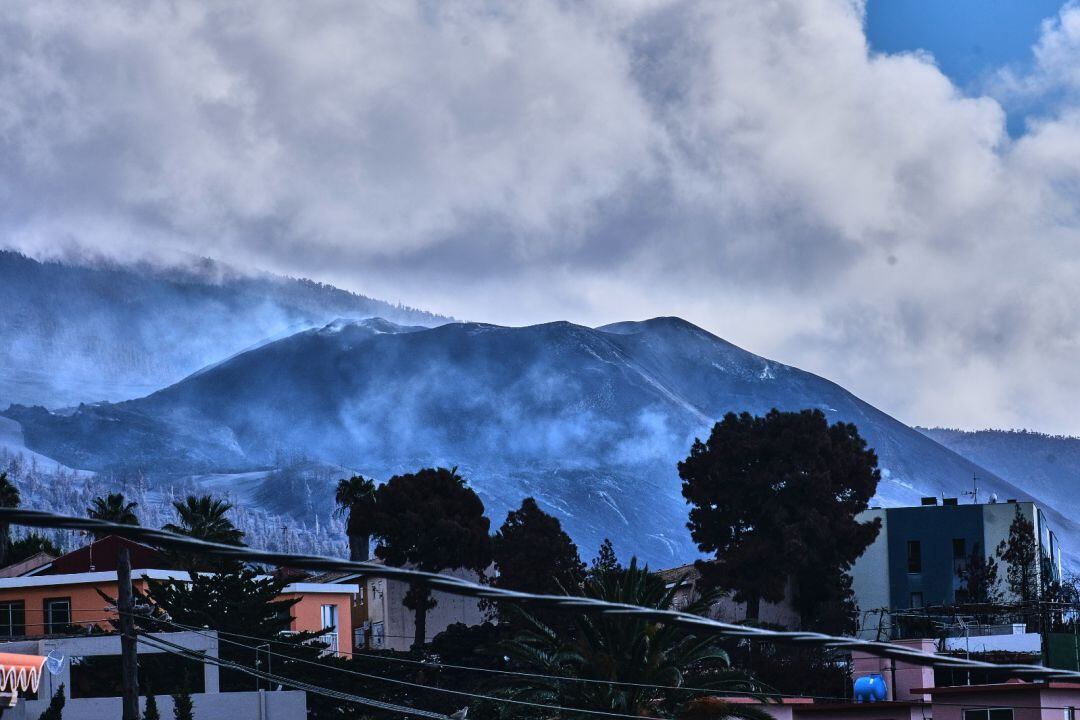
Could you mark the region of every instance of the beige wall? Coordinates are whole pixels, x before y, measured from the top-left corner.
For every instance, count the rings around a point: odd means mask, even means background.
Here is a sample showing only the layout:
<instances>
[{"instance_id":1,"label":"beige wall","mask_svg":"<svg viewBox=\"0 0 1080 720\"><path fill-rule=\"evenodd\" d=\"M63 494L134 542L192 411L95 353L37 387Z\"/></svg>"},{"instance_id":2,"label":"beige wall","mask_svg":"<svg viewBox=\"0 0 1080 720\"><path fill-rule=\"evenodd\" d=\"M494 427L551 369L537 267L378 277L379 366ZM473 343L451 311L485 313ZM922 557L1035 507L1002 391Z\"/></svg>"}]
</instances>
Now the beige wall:
<instances>
[{"instance_id":1,"label":"beige wall","mask_svg":"<svg viewBox=\"0 0 1080 720\"><path fill-rule=\"evenodd\" d=\"M396 650L407 650L412 646L415 630L414 611L404 606L404 598L409 586L401 581L378 578L370 578L362 582L368 618L373 627L368 632L369 644L373 640L376 623L382 623L383 647ZM426 630L427 642L454 623L479 625L486 620L477 600L436 590L432 595L438 604L428 612ZM474 581L478 580L478 574L467 571L445 571L450 575Z\"/></svg>"}]
</instances>

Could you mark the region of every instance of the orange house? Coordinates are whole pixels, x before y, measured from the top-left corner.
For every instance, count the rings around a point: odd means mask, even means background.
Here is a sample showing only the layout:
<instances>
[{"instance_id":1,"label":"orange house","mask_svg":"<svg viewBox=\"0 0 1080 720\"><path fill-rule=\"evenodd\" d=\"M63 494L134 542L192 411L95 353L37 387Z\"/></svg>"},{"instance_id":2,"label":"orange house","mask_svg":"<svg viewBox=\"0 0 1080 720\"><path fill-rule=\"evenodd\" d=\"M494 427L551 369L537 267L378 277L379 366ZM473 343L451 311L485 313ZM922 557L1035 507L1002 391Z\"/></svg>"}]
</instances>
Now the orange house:
<instances>
[{"instance_id":1,"label":"orange house","mask_svg":"<svg viewBox=\"0 0 1080 720\"><path fill-rule=\"evenodd\" d=\"M183 580L189 576L186 571L163 568L160 556L153 548L114 536L109 536L73 552L31 569L16 577L0 577L0 638L4 639L62 634L72 625L88 627L104 624L117 617L115 609L100 594L113 598L117 596L116 556L121 545L127 547L132 560L132 582L139 591L146 591L147 580ZM281 599L300 599L292 609L291 630L295 632L319 632L329 627L335 628L323 636L331 652L347 654L352 652L352 599L358 591L358 586L302 582L294 582L285 587Z\"/></svg>"}]
</instances>

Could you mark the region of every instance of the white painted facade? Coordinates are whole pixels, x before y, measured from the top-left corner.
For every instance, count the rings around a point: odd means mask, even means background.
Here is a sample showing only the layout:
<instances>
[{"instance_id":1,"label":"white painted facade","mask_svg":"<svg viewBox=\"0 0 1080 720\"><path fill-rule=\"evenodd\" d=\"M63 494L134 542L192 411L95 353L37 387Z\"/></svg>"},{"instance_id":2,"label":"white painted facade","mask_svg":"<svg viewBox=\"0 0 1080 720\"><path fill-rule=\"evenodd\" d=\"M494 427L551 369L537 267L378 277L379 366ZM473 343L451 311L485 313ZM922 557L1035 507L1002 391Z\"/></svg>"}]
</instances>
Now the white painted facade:
<instances>
[{"instance_id":1,"label":"white painted facade","mask_svg":"<svg viewBox=\"0 0 1080 720\"><path fill-rule=\"evenodd\" d=\"M96 635L81 637L58 637L0 643L0 652L47 656L52 652L65 658L61 671L56 676L44 671L35 701L19 699L15 707L5 709L3 720L34 720L40 716L61 684L65 686L66 703L63 712L64 720L117 720L122 715L122 702L120 697L90 698L70 698L71 679L70 660L74 658L120 654L120 639L118 635ZM195 718L226 718L233 720L306 720L307 710L306 695L303 691L286 690L219 693L219 667L204 662L204 693L192 693ZM199 632L155 633L151 634L214 658L218 657L218 640L215 632ZM172 698L166 695L157 695L156 700L161 716L166 719L173 716ZM145 655L164 651L141 644L137 652ZM145 699L141 699L140 707L145 707Z\"/></svg>"}]
</instances>

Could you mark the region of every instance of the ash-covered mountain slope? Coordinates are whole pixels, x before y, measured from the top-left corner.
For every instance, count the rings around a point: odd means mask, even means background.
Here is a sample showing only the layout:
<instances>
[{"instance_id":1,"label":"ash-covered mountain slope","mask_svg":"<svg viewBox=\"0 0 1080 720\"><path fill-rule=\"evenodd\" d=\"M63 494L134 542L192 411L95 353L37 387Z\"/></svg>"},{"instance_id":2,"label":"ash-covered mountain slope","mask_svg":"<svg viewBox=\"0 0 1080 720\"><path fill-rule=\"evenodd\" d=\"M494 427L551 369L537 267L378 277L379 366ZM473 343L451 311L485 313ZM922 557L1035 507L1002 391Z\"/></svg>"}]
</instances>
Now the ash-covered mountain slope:
<instances>
[{"instance_id":1,"label":"ash-covered mountain slope","mask_svg":"<svg viewBox=\"0 0 1080 720\"><path fill-rule=\"evenodd\" d=\"M1080 442L1080 438L1050 435L1026 430L989 430L969 431L940 428L917 428L920 432L962 456L1021 487L1031 496L1055 508L1071 518L1080 518Z\"/></svg>"},{"instance_id":2,"label":"ash-covered mountain slope","mask_svg":"<svg viewBox=\"0 0 1080 720\"><path fill-rule=\"evenodd\" d=\"M685 527L686 512L675 467L696 437L727 411L821 408L833 420L853 421L879 454L883 475L878 498L885 504L916 503L921 495L958 494L979 473L986 488L1005 496L1025 496L1020 490L818 376L751 354L678 318L660 318L593 329L562 322L518 328L459 322L432 328L397 325L384 320L338 321L240 354L141 399L112 404L85 405L68 414L14 405L3 414L21 423L28 447L69 465L94 470L134 465L163 474L246 472L274 467L283 454L300 452L313 460L355 468L378 478L432 464L457 465L483 497L496 524L525 495L533 495L560 518L587 554L607 535L621 552L636 552L656 566L684 561L696 555ZM252 496L285 508L298 504L292 490L266 486ZM316 493L315 504L329 510L330 487Z\"/></svg>"},{"instance_id":3,"label":"ash-covered mountain slope","mask_svg":"<svg viewBox=\"0 0 1080 720\"><path fill-rule=\"evenodd\" d=\"M142 265L76 264L38 261L8 250L0 252L0 408L12 402L58 407L86 401L119 400L140 396L175 382L210 363L275 336L285 336L304 328L323 325L338 316L383 316L399 322L436 325L449 319L376 300L315 282L266 274L243 274L207 260L184 268L164 268Z\"/></svg>"}]
</instances>

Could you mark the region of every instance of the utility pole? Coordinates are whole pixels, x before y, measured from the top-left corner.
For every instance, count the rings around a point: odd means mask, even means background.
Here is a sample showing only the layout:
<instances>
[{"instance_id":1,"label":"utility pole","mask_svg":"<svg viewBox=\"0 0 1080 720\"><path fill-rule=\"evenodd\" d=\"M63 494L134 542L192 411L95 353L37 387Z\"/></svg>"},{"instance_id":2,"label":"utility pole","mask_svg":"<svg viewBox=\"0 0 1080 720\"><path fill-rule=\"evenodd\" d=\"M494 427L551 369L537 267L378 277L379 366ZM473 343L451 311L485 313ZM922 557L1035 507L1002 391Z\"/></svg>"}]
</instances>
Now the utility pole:
<instances>
[{"instance_id":1,"label":"utility pole","mask_svg":"<svg viewBox=\"0 0 1080 720\"><path fill-rule=\"evenodd\" d=\"M122 704L122 720L139 720L139 695L137 669L137 644L134 617L134 604L131 579L131 566L129 550L125 545L119 549L117 567L118 595L117 600L121 638Z\"/></svg>"}]
</instances>

